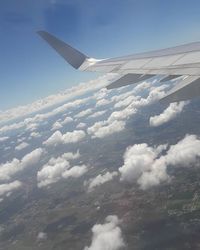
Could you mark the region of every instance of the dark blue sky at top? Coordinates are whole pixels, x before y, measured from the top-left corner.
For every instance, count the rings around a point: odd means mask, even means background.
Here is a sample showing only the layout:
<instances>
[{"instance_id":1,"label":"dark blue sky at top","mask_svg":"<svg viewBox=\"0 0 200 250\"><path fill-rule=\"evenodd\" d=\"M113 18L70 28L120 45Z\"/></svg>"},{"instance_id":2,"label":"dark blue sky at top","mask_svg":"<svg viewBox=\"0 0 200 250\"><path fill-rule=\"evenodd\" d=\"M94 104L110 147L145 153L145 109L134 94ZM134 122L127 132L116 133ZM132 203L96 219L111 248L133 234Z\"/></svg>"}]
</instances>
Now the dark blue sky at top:
<instances>
[{"instance_id":1,"label":"dark blue sky at top","mask_svg":"<svg viewBox=\"0 0 200 250\"><path fill-rule=\"evenodd\" d=\"M37 30L47 30L82 51L89 56L103 58L111 57L141 52L146 50L157 49L200 40L200 1L196 0L170 0L166 1L162 0L65 0L2 0L0 4L0 78L0 110L28 103L51 94L54 94L74 85L97 77L97 74L76 71L72 68L49 47L36 33Z\"/></svg>"}]
</instances>

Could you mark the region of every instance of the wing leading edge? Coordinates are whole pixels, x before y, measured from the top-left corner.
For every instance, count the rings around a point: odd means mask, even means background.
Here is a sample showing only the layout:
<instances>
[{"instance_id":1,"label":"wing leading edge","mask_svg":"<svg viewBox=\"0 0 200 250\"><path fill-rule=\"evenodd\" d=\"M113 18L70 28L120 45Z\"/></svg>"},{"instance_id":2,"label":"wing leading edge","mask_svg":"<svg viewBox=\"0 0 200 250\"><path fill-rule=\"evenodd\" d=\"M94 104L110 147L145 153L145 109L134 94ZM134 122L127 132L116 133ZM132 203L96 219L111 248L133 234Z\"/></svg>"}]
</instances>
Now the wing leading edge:
<instances>
[{"instance_id":1,"label":"wing leading edge","mask_svg":"<svg viewBox=\"0 0 200 250\"><path fill-rule=\"evenodd\" d=\"M108 89L116 88L140 82L148 79L156 75L163 75L161 82L165 82L177 78L181 76L185 76L185 79L183 80L163 98L162 102L174 102L189 99L200 95L200 42L192 43L171 48L148 52L132 55L106 59L97 59L87 56L81 52L62 41L45 31L38 31L38 34L66 60L73 67L82 71L88 71L118 73L120 77L114 82L107 86Z\"/></svg>"}]
</instances>

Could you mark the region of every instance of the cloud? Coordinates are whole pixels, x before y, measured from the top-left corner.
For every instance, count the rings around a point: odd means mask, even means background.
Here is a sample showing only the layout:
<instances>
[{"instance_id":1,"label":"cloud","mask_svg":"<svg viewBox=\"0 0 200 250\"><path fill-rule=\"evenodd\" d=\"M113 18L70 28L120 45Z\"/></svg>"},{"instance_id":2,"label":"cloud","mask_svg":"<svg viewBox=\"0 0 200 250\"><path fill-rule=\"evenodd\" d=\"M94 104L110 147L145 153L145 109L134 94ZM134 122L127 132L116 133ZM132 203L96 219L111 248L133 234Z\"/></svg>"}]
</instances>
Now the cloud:
<instances>
[{"instance_id":1,"label":"cloud","mask_svg":"<svg viewBox=\"0 0 200 250\"><path fill-rule=\"evenodd\" d=\"M84 250L118 250L125 246L124 240L123 239L121 230L119 226L120 222L117 216L113 215L111 215L106 217L105 222L104 224L95 224L92 229L92 233L93 233L91 245L89 247L85 247Z\"/></svg>"},{"instance_id":2,"label":"cloud","mask_svg":"<svg viewBox=\"0 0 200 250\"><path fill-rule=\"evenodd\" d=\"M159 115L154 116L150 117L149 124L150 122L150 126L156 127L161 125L177 117L177 115L181 113L183 109L186 104L186 102L181 102L179 103L171 103L168 107L167 109L166 109Z\"/></svg>"},{"instance_id":3,"label":"cloud","mask_svg":"<svg viewBox=\"0 0 200 250\"><path fill-rule=\"evenodd\" d=\"M97 122L87 129L88 134L92 135L93 138L97 137L100 138L106 137L108 135L121 131L125 128L125 124L126 124L124 120L125 120L137 112L137 111L131 104L125 108L121 110L112 112L108 119L104 121Z\"/></svg>"},{"instance_id":4,"label":"cloud","mask_svg":"<svg viewBox=\"0 0 200 250\"><path fill-rule=\"evenodd\" d=\"M118 121L116 120L110 123L109 123L106 121L97 122L92 126L87 129L88 135L89 133L92 137L93 138L103 138L114 133L121 131L125 128L125 122L123 121Z\"/></svg>"},{"instance_id":5,"label":"cloud","mask_svg":"<svg viewBox=\"0 0 200 250\"><path fill-rule=\"evenodd\" d=\"M186 135L185 137L176 144L175 145L171 145L167 153L166 158L167 163L176 166L174 165L179 165L187 167L188 167L192 166L190 165L196 163L198 157L200 157L200 139L198 136L194 135Z\"/></svg>"},{"instance_id":6,"label":"cloud","mask_svg":"<svg viewBox=\"0 0 200 250\"><path fill-rule=\"evenodd\" d=\"M65 125L69 123L73 122L73 118L72 118L68 116L66 117L65 118L61 123L63 125Z\"/></svg>"},{"instance_id":7,"label":"cloud","mask_svg":"<svg viewBox=\"0 0 200 250\"><path fill-rule=\"evenodd\" d=\"M49 146L56 146L60 144L75 143L80 141L84 139L86 135L84 131L82 130L75 130L72 132L68 132L64 134L63 134L59 131L57 131L52 135L45 141L43 143L44 145Z\"/></svg>"},{"instance_id":8,"label":"cloud","mask_svg":"<svg viewBox=\"0 0 200 250\"><path fill-rule=\"evenodd\" d=\"M137 93L143 90L148 89L151 87L152 83L151 82L147 82L145 81L141 83L136 86L135 85L134 92L135 93Z\"/></svg>"},{"instance_id":9,"label":"cloud","mask_svg":"<svg viewBox=\"0 0 200 250\"><path fill-rule=\"evenodd\" d=\"M114 96L110 99L112 100L119 103L118 105L116 102L115 107L117 108L125 106L129 103L129 108L131 107L134 109L145 106L149 105L157 101L163 97L164 97L165 93L165 89L168 88L168 85L164 85L164 84L160 86L152 86L149 91L148 96L145 98L141 98L141 96L135 96L135 89L132 90L128 92L126 92L120 95Z\"/></svg>"},{"instance_id":10,"label":"cloud","mask_svg":"<svg viewBox=\"0 0 200 250\"><path fill-rule=\"evenodd\" d=\"M75 127L78 129L84 128L88 125L87 124L82 122L80 123Z\"/></svg>"},{"instance_id":11,"label":"cloud","mask_svg":"<svg viewBox=\"0 0 200 250\"><path fill-rule=\"evenodd\" d=\"M15 150L19 151L28 147L30 145L28 144L29 143L23 142L21 143L15 147Z\"/></svg>"},{"instance_id":12,"label":"cloud","mask_svg":"<svg viewBox=\"0 0 200 250\"><path fill-rule=\"evenodd\" d=\"M74 166L71 168L66 170L62 175L62 177L66 179L70 177L77 178L83 175L88 171L88 167L85 165L81 165L79 166Z\"/></svg>"},{"instance_id":13,"label":"cloud","mask_svg":"<svg viewBox=\"0 0 200 250\"><path fill-rule=\"evenodd\" d=\"M136 114L137 110L133 107L130 104L129 106L119 111L115 111L109 116L108 121L109 123L117 120L124 120L135 114Z\"/></svg>"},{"instance_id":14,"label":"cloud","mask_svg":"<svg viewBox=\"0 0 200 250\"><path fill-rule=\"evenodd\" d=\"M39 124L44 121L49 119L51 117L78 107L89 102L90 100L95 99L97 100L97 106L101 106L106 105L113 102L120 102L115 104L116 108L126 107L129 103L129 109L134 109L135 111L138 107L142 107L146 105L149 105L164 96L164 91L169 85L161 85L163 86L156 87L154 86L150 88L149 94L147 98L142 98L138 96L134 97L135 93L134 89L120 95L112 96L110 100L104 98L108 95L109 91L105 91L105 88L101 94L91 95L89 97L77 99L72 101L68 100L72 98L63 98L68 102L59 106L48 112L44 113L39 113L31 117L26 118L20 122L2 126L0 129L0 133L5 133L13 130L24 129L29 131L33 131L38 128ZM2 115L5 119L2 118L2 122L6 122L4 121L8 119L8 120L13 119L11 113L13 113L15 119L16 118L26 114L29 114L34 112L39 111L47 106L50 107L55 100L60 97L62 98L66 94L57 95L49 97L47 99L40 100L32 105L28 105L21 109L22 113L18 113L18 108L8 111L4 112L0 112L0 119ZM105 81L104 86L115 76L106 76L101 78ZM97 89L101 86L103 86L103 82L100 81L99 85L94 87L88 87L88 91L90 88L90 91ZM80 113L79 116L85 115L89 115L91 112L91 110L87 110L87 113ZM60 121L59 127L65 124L64 121ZM74 95L74 93L71 94Z\"/></svg>"},{"instance_id":15,"label":"cloud","mask_svg":"<svg viewBox=\"0 0 200 250\"><path fill-rule=\"evenodd\" d=\"M119 102L124 100L128 97L132 95L134 95L134 91L132 90L130 91L128 91L124 93L115 95L111 97L111 101L114 102Z\"/></svg>"},{"instance_id":16,"label":"cloud","mask_svg":"<svg viewBox=\"0 0 200 250\"><path fill-rule=\"evenodd\" d=\"M4 137L0 137L0 142L3 142L9 139L9 137L5 136Z\"/></svg>"},{"instance_id":17,"label":"cloud","mask_svg":"<svg viewBox=\"0 0 200 250\"><path fill-rule=\"evenodd\" d=\"M40 111L47 108L51 107L56 104L58 104L65 101L69 101L71 99L82 95L87 93L88 92L99 89L106 86L110 81L116 77L116 74L106 74L96 79L88 81L87 83L81 83L78 85L69 89L67 89L61 93L49 96L43 99L40 99L30 104L24 106L20 106L4 111L0 111L0 119L1 123L9 121L18 118L28 115L32 113Z\"/></svg>"},{"instance_id":18,"label":"cloud","mask_svg":"<svg viewBox=\"0 0 200 250\"><path fill-rule=\"evenodd\" d=\"M52 126L51 131L57 130L61 128L62 128L62 124L58 121L56 121Z\"/></svg>"},{"instance_id":19,"label":"cloud","mask_svg":"<svg viewBox=\"0 0 200 250\"><path fill-rule=\"evenodd\" d=\"M100 116L101 116L107 112L107 110L101 110L103 111L98 111L89 116L88 118L96 118Z\"/></svg>"},{"instance_id":20,"label":"cloud","mask_svg":"<svg viewBox=\"0 0 200 250\"><path fill-rule=\"evenodd\" d=\"M5 162L7 163L0 164L0 180L8 180L17 173L28 167L33 166L38 163L41 158L41 157L44 152L45 151L41 148L38 148L27 154L20 160L16 158L15 158L11 161Z\"/></svg>"},{"instance_id":21,"label":"cloud","mask_svg":"<svg viewBox=\"0 0 200 250\"><path fill-rule=\"evenodd\" d=\"M134 102L138 100L139 100L140 97L132 95L129 96L123 100L121 100L114 105L115 108L122 108L129 105Z\"/></svg>"},{"instance_id":22,"label":"cloud","mask_svg":"<svg viewBox=\"0 0 200 250\"><path fill-rule=\"evenodd\" d=\"M40 171L38 171L37 176L38 186L39 188L50 185L50 184L58 182L62 177L62 173L67 170L70 166L69 162L65 159L62 157L60 157L56 159L55 158L51 159L48 163L44 165Z\"/></svg>"},{"instance_id":23,"label":"cloud","mask_svg":"<svg viewBox=\"0 0 200 250\"><path fill-rule=\"evenodd\" d=\"M61 113L63 113L70 109L77 108L86 103L95 97L91 96L86 98L77 99L73 101L68 102L50 111L45 113L37 114L35 116L31 117L29 117L20 122L11 124L9 125L5 125L0 128L0 133L5 133L14 130L22 129L23 128L29 131L33 131L34 130L39 126L38 123L40 123L52 117ZM65 124L60 124L63 125Z\"/></svg>"},{"instance_id":24,"label":"cloud","mask_svg":"<svg viewBox=\"0 0 200 250\"><path fill-rule=\"evenodd\" d=\"M114 177L118 175L119 174L115 171L113 172L107 172L104 174L100 174L95 177L96 178L91 178L89 181L85 182L85 185L88 185L88 191L93 191L95 187L99 186L107 182L112 180Z\"/></svg>"},{"instance_id":25,"label":"cloud","mask_svg":"<svg viewBox=\"0 0 200 250\"><path fill-rule=\"evenodd\" d=\"M31 131L33 131L37 129L39 125L38 123L27 123L26 128L26 130Z\"/></svg>"},{"instance_id":26,"label":"cloud","mask_svg":"<svg viewBox=\"0 0 200 250\"><path fill-rule=\"evenodd\" d=\"M19 189L22 185L22 183L21 182L16 180L17 181L15 181L8 183L4 184L0 184L0 197L6 195L7 195L13 191Z\"/></svg>"},{"instance_id":27,"label":"cloud","mask_svg":"<svg viewBox=\"0 0 200 250\"><path fill-rule=\"evenodd\" d=\"M105 99L101 99L96 102L96 107L99 107L107 105L113 102L112 101L112 100Z\"/></svg>"},{"instance_id":28,"label":"cloud","mask_svg":"<svg viewBox=\"0 0 200 250\"><path fill-rule=\"evenodd\" d=\"M149 105L159 100L163 97L165 96L165 91L169 86L164 84L160 86L152 86L150 90L149 94L147 98L141 98L141 101L140 105L142 106Z\"/></svg>"},{"instance_id":29,"label":"cloud","mask_svg":"<svg viewBox=\"0 0 200 250\"><path fill-rule=\"evenodd\" d=\"M81 176L87 172L89 168L85 165L75 166L71 167L69 161L72 160L78 159L80 156L79 152L74 153L68 152L57 158L51 158L48 163L43 166L39 172L38 170L37 176L38 186L39 188L44 187L57 182L61 179L65 178L66 179L70 177L77 178Z\"/></svg>"},{"instance_id":30,"label":"cloud","mask_svg":"<svg viewBox=\"0 0 200 250\"><path fill-rule=\"evenodd\" d=\"M195 135L186 135L183 139L179 141L174 145L169 146L165 145L161 145L157 147L151 147L144 143L142 144L138 144L128 147L124 155L124 165L118 169L121 175L121 181L126 181L131 183L136 182L139 184L141 189L146 189L148 188L170 180L171 179L167 171L168 166L181 167L190 167L194 165L197 161L200 156L200 139ZM164 150L167 153L160 155Z\"/></svg>"},{"instance_id":31,"label":"cloud","mask_svg":"<svg viewBox=\"0 0 200 250\"><path fill-rule=\"evenodd\" d=\"M141 97L129 96L134 92L130 90L127 97L127 93L121 94L119 99L119 96L114 96L111 98L113 101L117 101L122 100L114 105L118 108L120 107L121 108L125 106L123 109L115 111L111 113L107 120L103 121L97 122L87 129L88 133L92 135L92 137L97 137L101 138L113 133L115 133L121 131L125 128L125 120L137 113L137 109L139 106L143 106L147 104L146 99L139 98ZM152 97L151 96L150 100L154 98Z\"/></svg>"},{"instance_id":32,"label":"cloud","mask_svg":"<svg viewBox=\"0 0 200 250\"><path fill-rule=\"evenodd\" d=\"M27 123L34 122L41 122L48 119L49 118L62 113L66 113L65 112L75 108L79 108L81 105L86 104L89 100L93 99L93 96L88 97L74 100L61 105L48 112L40 114L36 114L34 117L30 118L27 118L23 121ZM71 122L72 120L72 118L70 117L66 117L66 121L61 122L62 124L63 125L64 125L63 122Z\"/></svg>"},{"instance_id":33,"label":"cloud","mask_svg":"<svg viewBox=\"0 0 200 250\"><path fill-rule=\"evenodd\" d=\"M166 162L164 157L162 157L160 158L155 160L155 162L154 162L149 170L145 172L145 170L142 174L138 179L138 181L137 181L140 186L141 189L145 190L151 187L156 186L164 182L170 181L170 177L167 172L167 167Z\"/></svg>"},{"instance_id":34,"label":"cloud","mask_svg":"<svg viewBox=\"0 0 200 250\"><path fill-rule=\"evenodd\" d=\"M107 120L94 123L94 124L87 129L88 134L89 134L94 138L96 137L101 138L105 137L108 135L121 131L125 128L125 124L126 124L125 120L137 113L139 107L141 107L152 104L152 103L161 98L164 94L164 89L166 88L166 84L158 87L152 87L147 98L143 98L136 96L133 95L134 91L133 90L122 94L117 96L113 96L110 101L116 101L115 108L121 108L125 106L126 107L121 110L115 111L111 113Z\"/></svg>"},{"instance_id":35,"label":"cloud","mask_svg":"<svg viewBox=\"0 0 200 250\"><path fill-rule=\"evenodd\" d=\"M63 157L67 160L74 160L79 158L80 156L80 154L78 150L76 153L70 152L65 153L61 156Z\"/></svg>"},{"instance_id":36,"label":"cloud","mask_svg":"<svg viewBox=\"0 0 200 250\"><path fill-rule=\"evenodd\" d=\"M97 99L95 100L99 100L102 99L106 97L110 91L111 90L105 89L107 88L103 88L101 89L97 92L94 94L94 97Z\"/></svg>"},{"instance_id":37,"label":"cloud","mask_svg":"<svg viewBox=\"0 0 200 250\"><path fill-rule=\"evenodd\" d=\"M84 110L75 115L75 118L82 118L91 114L92 113L92 109L90 108L86 110Z\"/></svg>"},{"instance_id":38,"label":"cloud","mask_svg":"<svg viewBox=\"0 0 200 250\"><path fill-rule=\"evenodd\" d=\"M0 133L3 133L8 132L12 130L16 130L24 127L25 126L24 122L18 122L20 123L15 123L8 125L2 126L0 129Z\"/></svg>"},{"instance_id":39,"label":"cloud","mask_svg":"<svg viewBox=\"0 0 200 250\"><path fill-rule=\"evenodd\" d=\"M150 147L145 143L141 144L137 144L131 147L128 147L125 152L124 157L124 165L118 169L121 175L121 180L124 181L132 182L136 180L140 177L142 173L149 170L154 162L157 156L157 152L155 148Z\"/></svg>"},{"instance_id":40,"label":"cloud","mask_svg":"<svg viewBox=\"0 0 200 250\"><path fill-rule=\"evenodd\" d=\"M19 143L23 142L26 138L27 137L19 137L22 135L18 135L17 143L18 142Z\"/></svg>"},{"instance_id":41,"label":"cloud","mask_svg":"<svg viewBox=\"0 0 200 250\"><path fill-rule=\"evenodd\" d=\"M41 137L41 134L38 132L31 132L30 137L36 138Z\"/></svg>"},{"instance_id":42,"label":"cloud","mask_svg":"<svg viewBox=\"0 0 200 250\"><path fill-rule=\"evenodd\" d=\"M46 240L47 238L47 234L43 232L39 232L37 236L37 240L42 241L42 240Z\"/></svg>"}]
</instances>

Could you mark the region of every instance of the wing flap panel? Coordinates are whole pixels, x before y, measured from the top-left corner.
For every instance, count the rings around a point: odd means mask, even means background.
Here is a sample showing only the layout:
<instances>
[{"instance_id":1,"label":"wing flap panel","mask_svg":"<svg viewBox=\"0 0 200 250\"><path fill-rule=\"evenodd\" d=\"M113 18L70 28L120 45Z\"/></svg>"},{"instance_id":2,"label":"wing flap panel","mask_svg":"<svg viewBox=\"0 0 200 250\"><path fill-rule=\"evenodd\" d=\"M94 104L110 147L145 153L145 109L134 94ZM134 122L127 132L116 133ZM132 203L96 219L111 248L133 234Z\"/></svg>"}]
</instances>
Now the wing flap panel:
<instances>
[{"instance_id":1,"label":"wing flap panel","mask_svg":"<svg viewBox=\"0 0 200 250\"><path fill-rule=\"evenodd\" d=\"M170 81L180 77L182 75L169 75L160 80L161 83L164 82Z\"/></svg>"},{"instance_id":2,"label":"wing flap panel","mask_svg":"<svg viewBox=\"0 0 200 250\"><path fill-rule=\"evenodd\" d=\"M148 79L156 75L151 75L147 74L149 75L135 74L126 74L109 85L108 84L107 89L112 89L126 86L132 84L147 80Z\"/></svg>"},{"instance_id":3,"label":"wing flap panel","mask_svg":"<svg viewBox=\"0 0 200 250\"><path fill-rule=\"evenodd\" d=\"M177 85L168 92L165 97L164 97L159 101L164 104L168 104L173 102L177 102L187 100L196 97L200 96L200 80L199 76L188 76L188 77L184 79Z\"/></svg>"}]
</instances>

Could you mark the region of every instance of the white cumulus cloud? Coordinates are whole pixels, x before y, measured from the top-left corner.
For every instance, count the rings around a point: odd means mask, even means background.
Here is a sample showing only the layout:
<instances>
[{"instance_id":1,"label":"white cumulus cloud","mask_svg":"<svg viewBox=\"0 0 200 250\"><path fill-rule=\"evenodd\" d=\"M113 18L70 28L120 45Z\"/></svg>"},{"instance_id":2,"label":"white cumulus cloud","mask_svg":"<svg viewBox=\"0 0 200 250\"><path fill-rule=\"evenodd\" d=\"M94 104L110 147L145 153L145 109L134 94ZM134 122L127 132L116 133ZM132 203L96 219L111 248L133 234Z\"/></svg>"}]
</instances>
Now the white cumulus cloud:
<instances>
[{"instance_id":1,"label":"white cumulus cloud","mask_svg":"<svg viewBox=\"0 0 200 250\"><path fill-rule=\"evenodd\" d=\"M155 126L159 126L177 117L177 115L181 113L183 109L186 104L186 102L181 102L179 103L172 103L159 115L154 116L150 117L149 124L150 122L150 126L157 127Z\"/></svg>"},{"instance_id":2,"label":"white cumulus cloud","mask_svg":"<svg viewBox=\"0 0 200 250\"><path fill-rule=\"evenodd\" d=\"M15 147L15 150L19 151L28 147L30 145L26 142L23 142L21 143Z\"/></svg>"},{"instance_id":3,"label":"white cumulus cloud","mask_svg":"<svg viewBox=\"0 0 200 250\"><path fill-rule=\"evenodd\" d=\"M94 138L102 138L117 132L122 131L125 127L125 122L123 121L119 121L115 120L115 121L108 123L107 121L97 122L92 126L87 129L88 134L89 134Z\"/></svg>"},{"instance_id":4,"label":"white cumulus cloud","mask_svg":"<svg viewBox=\"0 0 200 250\"><path fill-rule=\"evenodd\" d=\"M61 128L62 128L62 124L58 121L56 121L52 126L51 130L53 130L51 131L57 130Z\"/></svg>"},{"instance_id":5,"label":"white cumulus cloud","mask_svg":"<svg viewBox=\"0 0 200 250\"><path fill-rule=\"evenodd\" d=\"M112 179L118 175L119 174L115 171L113 172L107 172L104 174L100 174L95 177L90 179L89 181L85 182L85 185L89 186L88 187L88 191L93 191L95 187L99 186L107 182L112 180Z\"/></svg>"},{"instance_id":6,"label":"white cumulus cloud","mask_svg":"<svg viewBox=\"0 0 200 250\"><path fill-rule=\"evenodd\" d=\"M15 190L20 188L22 185L22 183L21 182L16 180L17 181L15 181L8 183L4 184L0 184L0 197L8 194Z\"/></svg>"},{"instance_id":7,"label":"white cumulus cloud","mask_svg":"<svg viewBox=\"0 0 200 250\"><path fill-rule=\"evenodd\" d=\"M107 105L113 102L111 101L113 100L103 99L105 98L98 100L96 103L96 107L99 107Z\"/></svg>"},{"instance_id":8,"label":"white cumulus cloud","mask_svg":"<svg viewBox=\"0 0 200 250\"><path fill-rule=\"evenodd\" d=\"M44 150L40 148L38 148L27 154L20 160L16 158L15 158L11 161L5 162L7 163L0 164L0 180L8 180L17 173L28 167L33 166L38 163L41 158L42 154L43 154Z\"/></svg>"},{"instance_id":9,"label":"white cumulus cloud","mask_svg":"<svg viewBox=\"0 0 200 250\"><path fill-rule=\"evenodd\" d=\"M104 224L97 224L93 226L92 231L93 234L92 239L91 245L89 247L85 247L84 250L118 250L125 246L125 244L122 236L122 232L119 226L120 222L120 221L117 216L113 215L111 215L106 217L105 222Z\"/></svg>"},{"instance_id":10,"label":"white cumulus cloud","mask_svg":"<svg viewBox=\"0 0 200 250\"><path fill-rule=\"evenodd\" d=\"M68 132L64 134L63 134L59 131L57 131L48 138L43 144L49 146L56 146L60 144L75 143L80 141L84 139L86 135L84 131L80 130L75 130L72 132Z\"/></svg>"},{"instance_id":11,"label":"white cumulus cloud","mask_svg":"<svg viewBox=\"0 0 200 250\"><path fill-rule=\"evenodd\" d=\"M98 111L89 116L89 118L96 118L100 116L101 116L107 112L107 110L101 110L103 111Z\"/></svg>"},{"instance_id":12,"label":"white cumulus cloud","mask_svg":"<svg viewBox=\"0 0 200 250\"><path fill-rule=\"evenodd\" d=\"M76 126L77 129L81 129L86 127L87 125L88 124L82 122L80 123Z\"/></svg>"},{"instance_id":13,"label":"white cumulus cloud","mask_svg":"<svg viewBox=\"0 0 200 250\"><path fill-rule=\"evenodd\" d=\"M146 189L152 186L155 186L165 181L170 181L170 177L167 172L167 167L170 165L176 167L190 167L194 165L197 161L200 156L200 138L195 135L186 135L183 139L179 141L175 144L170 146L165 145L161 145L157 147L151 147L144 143L142 144L138 144L128 147L124 155L124 165L118 169L121 176L121 180L130 182L137 182L142 189ZM165 149L166 153L162 154Z\"/></svg>"},{"instance_id":14,"label":"white cumulus cloud","mask_svg":"<svg viewBox=\"0 0 200 250\"><path fill-rule=\"evenodd\" d=\"M0 142L3 142L9 139L9 137L5 136L4 137L0 137Z\"/></svg>"},{"instance_id":15,"label":"white cumulus cloud","mask_svg":"<svg viewBox=\"0 0 200 250\"><path fill-rule=\"evenodd\" d=\"M72 118L68 116L66 117L65 118L61 123L63 125L65 125L69 123L73 122L73 118Z\"/></svg>"},{"instance_id":16,"label":"white cumulus cloud","mask_svg":"<svg viewBox=\"0 0 200 250\"><path fill-rule=\"evenodd\" d=\"M74 160L79 158L80 156L79 152L77 150L76 154L71 152L65 153L61 156L56 158L51 158L48 163L43 166L40 171L38 171L37 175L38 187L44 187L57 182L61 179L65 178L66 179L70 177L77 178L81 176L87 172L88 171L88 167L86 165L74 166L72 168L69 161Z\"/></svg>"},{"instance_id":17,"label":"white cumulus cloud","mask_svg":"<svg viewBox=\"0 0 200 250\"><path fill-rule=\"evenodd\" d=\"M85 165L80 165L76 166L71 167L73 168L67 169L64 173L63 171L62 177L66 179L70 177L77 178L83 175L88 171L88 167Z\"/></svg>"},{"instance_id":18,"label":"white cumulus cloud","mask_svg":"<svg viewBox=\"0 0 200 250\"><path fill-rule=\"evenodd\" d=\"M91 114L93 113L91 112L93 112L91 108L84 110L75 115L76 118L82 118L87 116Z\"/></svg>"}]
</instances>

